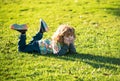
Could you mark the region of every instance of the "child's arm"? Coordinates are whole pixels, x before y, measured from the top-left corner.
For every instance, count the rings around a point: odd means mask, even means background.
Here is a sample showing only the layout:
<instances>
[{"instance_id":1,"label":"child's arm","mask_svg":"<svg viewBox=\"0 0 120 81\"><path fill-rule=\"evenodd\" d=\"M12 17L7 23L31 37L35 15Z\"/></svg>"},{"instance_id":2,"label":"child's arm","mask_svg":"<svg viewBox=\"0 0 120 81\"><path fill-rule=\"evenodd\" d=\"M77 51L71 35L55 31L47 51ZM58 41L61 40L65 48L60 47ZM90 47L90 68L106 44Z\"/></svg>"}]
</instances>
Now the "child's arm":
<instances>
[{"instance_id":1,"label":"child's arm","mask_svg":"<svg viewBox=\"0 0 120 81\"><path fill-rule=\"evenodd\" d=\"M51 46L52 44L53 54L57 54L59 50L59 49L56 42L54 41L52 41L52 42Z\"/></svg>"},{"instance_id":2,"label":"child's arm","mask_svg":"<svg viewBox=\"0 0 120 81\"><path fill-rule=\"evenodd\" d=\"M70 43L69 47L69 51L70 53L74 53L75 54L76 53L76 49L73 43Z\"/></svg>"},{"instance_id":3,"label":"child's arm","mask_svg":"<svg viewBox=\"0 0 120 81\"><path fill-rule=\"evenodd\" d=\"M61 48L59 52L58 51L57 55L61 56L66 54L68 51L69 46L66 44L64 44Z\"/></svg>"}]
</instances>

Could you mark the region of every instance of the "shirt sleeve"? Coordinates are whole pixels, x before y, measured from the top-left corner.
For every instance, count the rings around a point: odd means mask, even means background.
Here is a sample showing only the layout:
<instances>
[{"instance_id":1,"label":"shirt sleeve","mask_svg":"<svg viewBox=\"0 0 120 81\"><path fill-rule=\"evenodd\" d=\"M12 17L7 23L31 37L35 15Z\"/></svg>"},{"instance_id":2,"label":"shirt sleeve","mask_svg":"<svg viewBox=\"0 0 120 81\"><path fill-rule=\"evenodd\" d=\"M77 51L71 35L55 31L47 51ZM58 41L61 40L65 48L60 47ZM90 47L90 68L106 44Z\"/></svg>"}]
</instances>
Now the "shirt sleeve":
<instances>
[{"instance_id":1,"label":"shirt sleeve","mask_svg":"<svg viewBox=\"0 0 120 81\"><path fill-rule=\"evenodd\" d=\"M52 41L52 44L53 54L57 54L59 51L59 49L56 43L57 42Z\"/></svg>"}]
</instances>

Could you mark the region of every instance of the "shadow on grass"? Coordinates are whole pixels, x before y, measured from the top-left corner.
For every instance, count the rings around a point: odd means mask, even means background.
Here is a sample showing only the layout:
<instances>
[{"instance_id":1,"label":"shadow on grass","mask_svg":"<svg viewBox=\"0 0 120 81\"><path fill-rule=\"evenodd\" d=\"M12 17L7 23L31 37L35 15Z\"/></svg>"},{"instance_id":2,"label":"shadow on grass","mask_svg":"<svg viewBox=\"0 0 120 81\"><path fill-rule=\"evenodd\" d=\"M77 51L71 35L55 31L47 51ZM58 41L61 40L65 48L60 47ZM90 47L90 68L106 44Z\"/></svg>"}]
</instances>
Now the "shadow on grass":
<instances>
[{"instance_id":1,"label":"shadow on grass","mask_svg":"<svg viewBox=\"0 0 120 81\"><path fill-rule=\"evenodd\" d=\"M68 54L64 56L59 56L51 54L47 55L45 55L43 56L51 57L64 60L69 61L67 60L74 61L80 61L88 64L95 68L100 68L113 69L117 70L117 67L113 66L116 65L120 65L120 59L118 58L101 56L89 54L84 54L80 53L82 54L79 53L77 54Z\"/></svg>"},{"instance_id":2,"label":"shadow on grass","mask_svg":"<svg viewBox=\"0 0 120 81\"><path fill-rule=\"evenodd\" d=\"M120 8L102 8L108 13L116 16L120 16Z\"/></svg>"}]
</instances>

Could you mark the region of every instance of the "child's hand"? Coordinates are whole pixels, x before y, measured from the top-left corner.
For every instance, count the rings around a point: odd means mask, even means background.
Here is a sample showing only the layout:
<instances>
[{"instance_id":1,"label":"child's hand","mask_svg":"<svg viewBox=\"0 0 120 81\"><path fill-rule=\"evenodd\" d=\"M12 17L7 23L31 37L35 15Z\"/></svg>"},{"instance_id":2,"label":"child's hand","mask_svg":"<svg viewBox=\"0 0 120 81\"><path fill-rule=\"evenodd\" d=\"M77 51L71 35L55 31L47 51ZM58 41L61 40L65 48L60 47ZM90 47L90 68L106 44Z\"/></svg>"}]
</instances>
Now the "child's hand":
<instances>
[{"instance_id":1,"label":"child's hand","mask_svg":"<svg viewBox=\"0 0 120 81\"><path fill-rule=\"evenodd\" d=\"M68 37L64 37L64 43L68 45L69 46L70 45L70 41Z\"/></svg>"},{"instance_id":2,"label":"child's hand","mask_svg":"<svg viewBox=\"0 0 120 81\"><path fill-rule=\"evenodd\" d=\"M70 43L74 43L74 38L75 37L71 36L69 38Z\"/></svg>"}]
</instances>

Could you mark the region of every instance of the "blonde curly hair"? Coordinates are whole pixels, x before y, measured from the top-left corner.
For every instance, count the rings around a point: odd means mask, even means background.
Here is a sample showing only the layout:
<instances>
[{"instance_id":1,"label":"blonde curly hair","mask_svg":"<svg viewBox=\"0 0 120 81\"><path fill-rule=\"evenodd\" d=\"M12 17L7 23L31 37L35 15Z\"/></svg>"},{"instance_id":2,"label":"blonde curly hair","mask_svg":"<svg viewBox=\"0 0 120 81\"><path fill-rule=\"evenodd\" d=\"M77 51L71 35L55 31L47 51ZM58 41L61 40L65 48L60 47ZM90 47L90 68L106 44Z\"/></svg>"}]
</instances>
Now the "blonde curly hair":
<instances>
[{"instance_id":1,"label":"blonde curly hair","mask_svg":"<svg viewBox=\"0 0 120 81\"><path fill-rule=\"evenodd\" d=\"M74 40L75 38L75 29L72 27L68 25L60 25L57 30L53 35L52 37L52 41L57 42L55 43L59 42L61 44L65 43L64 42L64 35L65 37L72 36L73 36Z\"/></svg>"}]
</instances>

